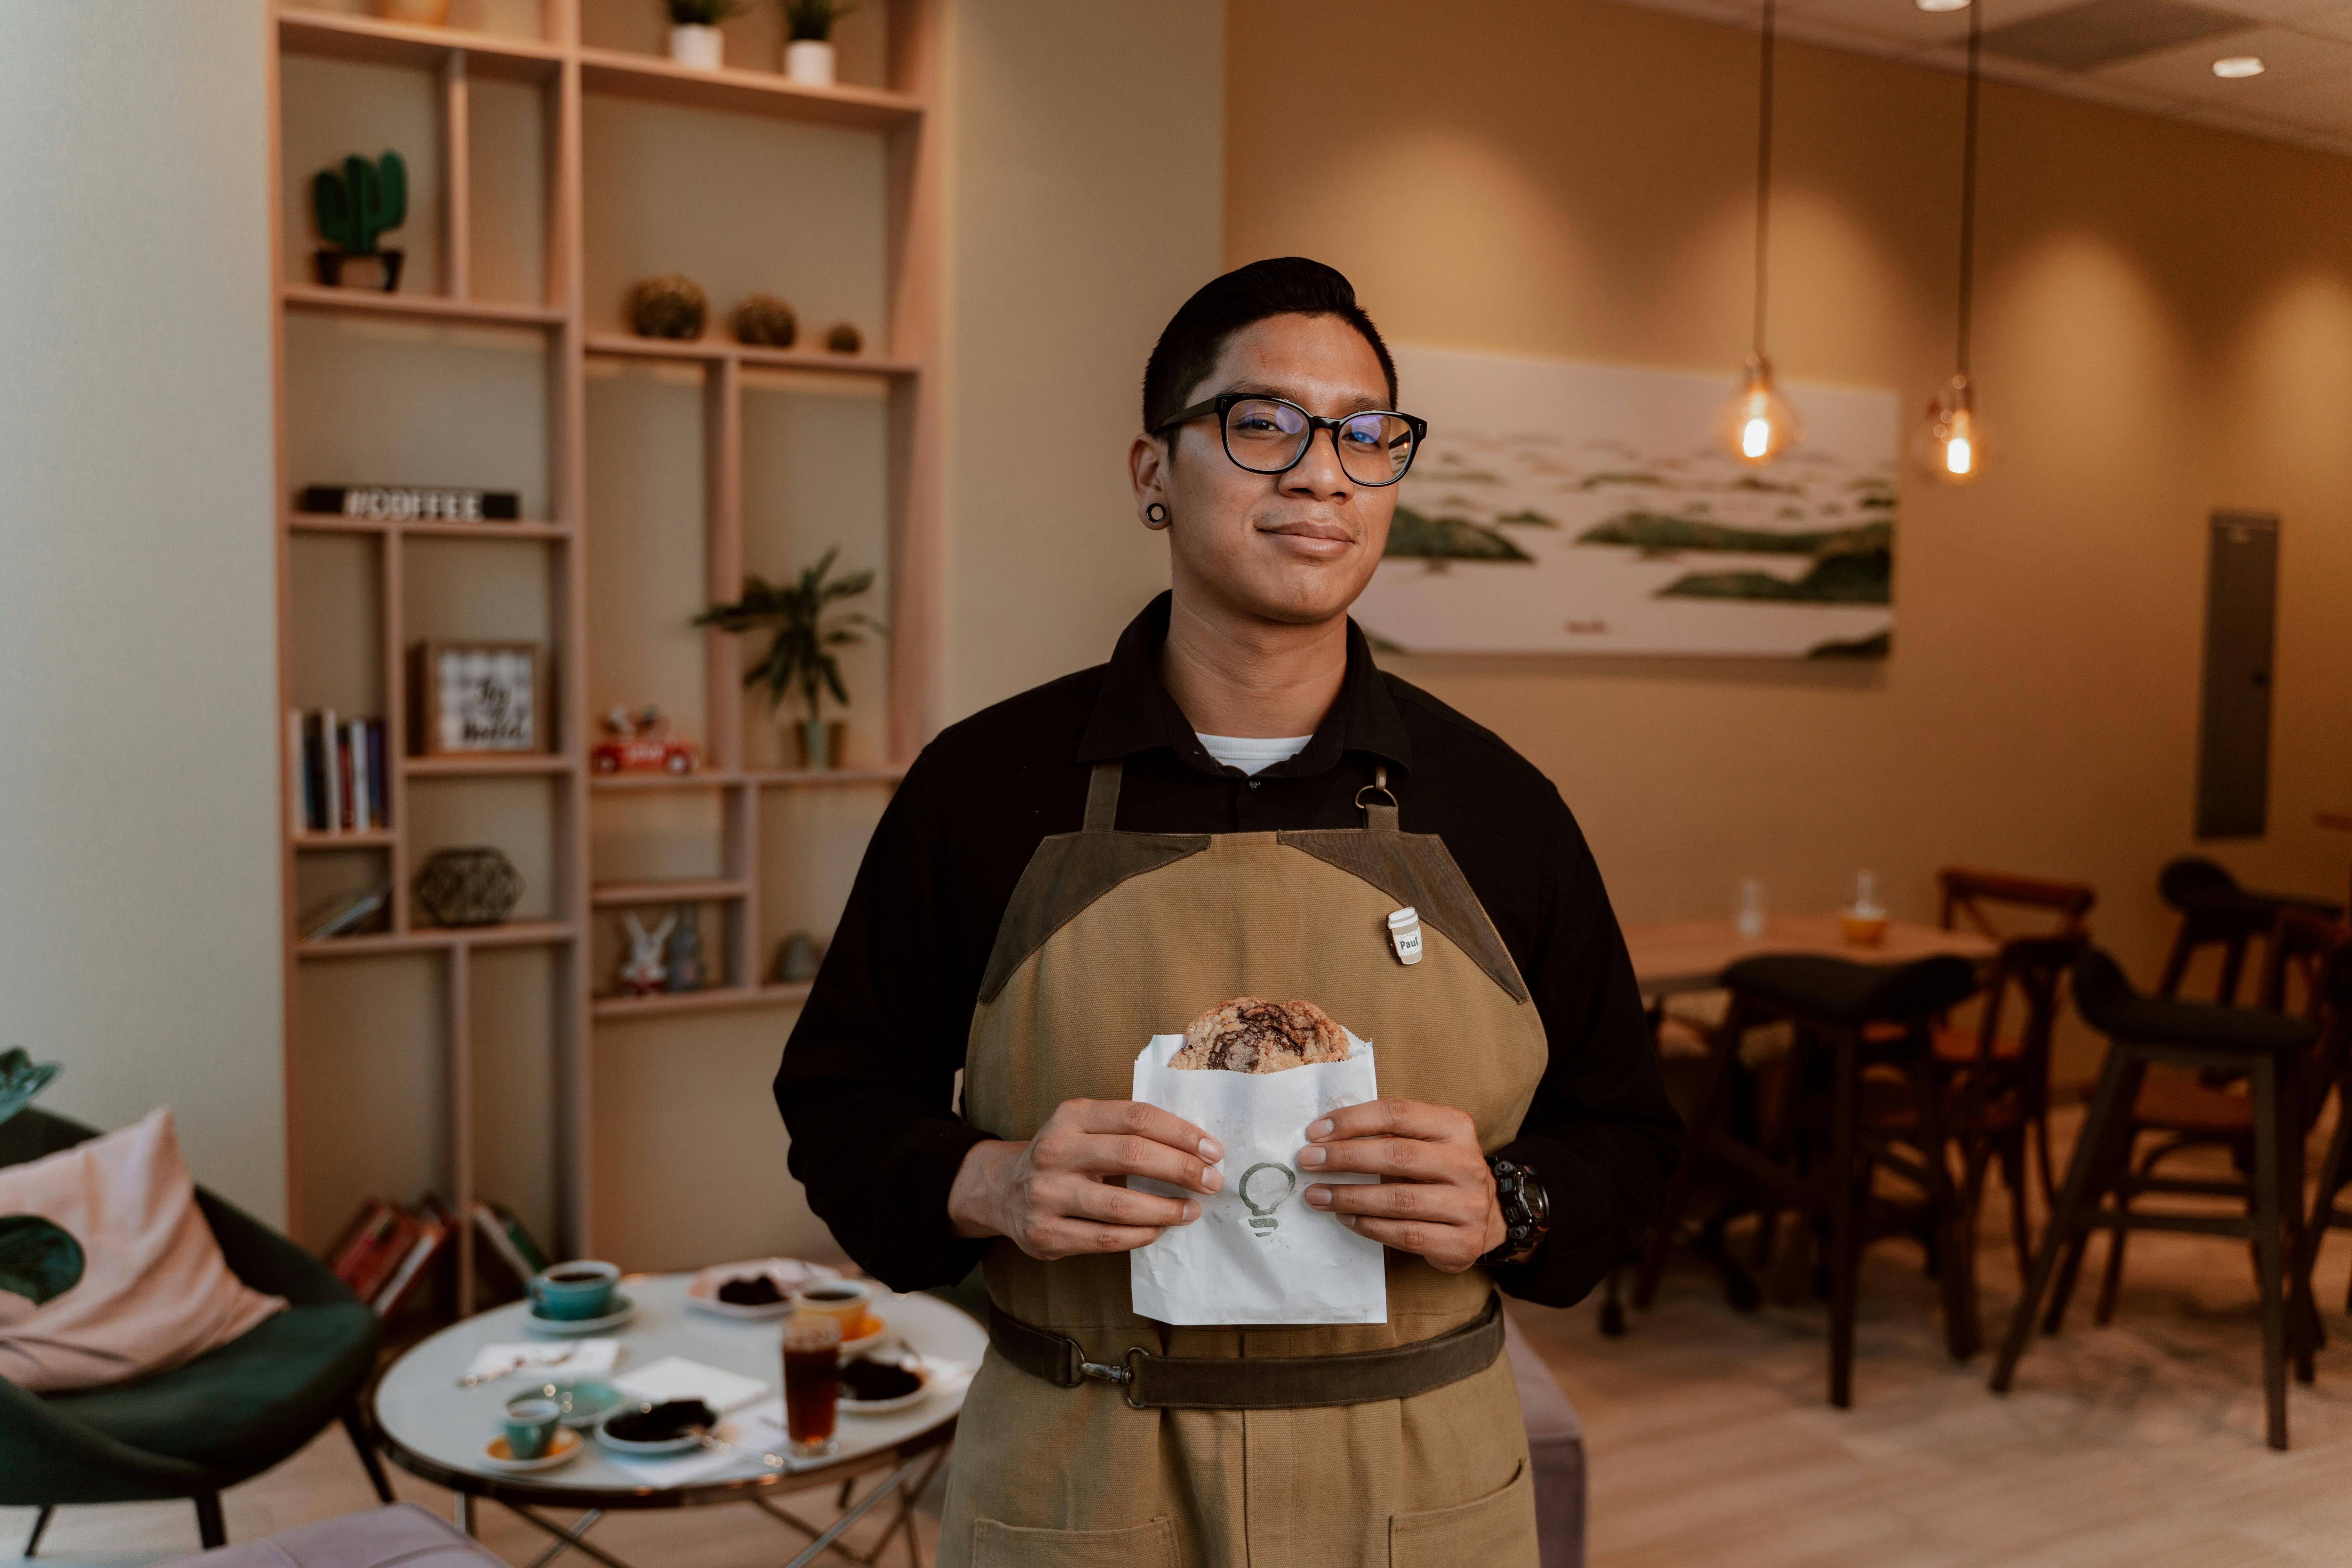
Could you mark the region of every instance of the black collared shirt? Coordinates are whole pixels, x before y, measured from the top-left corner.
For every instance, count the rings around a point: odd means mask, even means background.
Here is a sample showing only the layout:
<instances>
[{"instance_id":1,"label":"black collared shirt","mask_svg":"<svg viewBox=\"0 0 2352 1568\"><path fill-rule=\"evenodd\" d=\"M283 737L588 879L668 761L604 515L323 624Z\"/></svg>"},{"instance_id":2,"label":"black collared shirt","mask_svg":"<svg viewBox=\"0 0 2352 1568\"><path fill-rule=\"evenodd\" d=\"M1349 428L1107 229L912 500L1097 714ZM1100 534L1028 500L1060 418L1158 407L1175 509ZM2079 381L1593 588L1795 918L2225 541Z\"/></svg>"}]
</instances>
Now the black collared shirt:
<instances>
[{"instance_id":1,"label":"black collared shirt","mask_svg":"<svg viewBox=\"0 0 2352 1568\"><path fill-rule=\"evenodd\" d=\"M1157 677L1171 602L1163 594L1126 628L1110 662L1030 690L947 729L918 757L875 833L831 948L785 1051L773 1089L791 1136L790 1167L840 1243L858 1263L898 1290L954 1283L971 1268L986 1243L955 1238L945 1210L951 1183L969 1147L989 1136L955 1115L952 1099L982 973L1018 879L1042 837L1079 828L1093 762L1125 761L1118 825L1125 830L1193 834L1360 826L1355 795L1381 763L1388 765L1404 830L1442 836L1528 982L1549 1038L1549 1065L1507 1156L1531 1167L1549 1193L1553 1226L1534 1261L1498 1279L1512 1293L1555 1306L1577 1301L1631 1248L1655 1216L1681 1144L1682 1124L1664 1094L1629 959L1593 858L1554 785L1500 740L1415 687L1378 669L1352 622L1341 692L1303 752L1250 777L1213 761Z\"/></svg>"}]
</instances>

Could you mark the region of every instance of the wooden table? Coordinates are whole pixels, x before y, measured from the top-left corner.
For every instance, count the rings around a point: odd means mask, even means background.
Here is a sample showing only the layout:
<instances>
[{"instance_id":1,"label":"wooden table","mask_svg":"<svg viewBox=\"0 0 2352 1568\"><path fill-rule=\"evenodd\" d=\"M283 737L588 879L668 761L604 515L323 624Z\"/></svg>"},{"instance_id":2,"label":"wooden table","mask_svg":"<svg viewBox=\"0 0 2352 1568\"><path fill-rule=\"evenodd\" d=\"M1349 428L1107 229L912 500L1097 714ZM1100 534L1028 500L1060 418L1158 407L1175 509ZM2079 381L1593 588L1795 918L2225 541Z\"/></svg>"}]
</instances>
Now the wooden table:
<instances>
[{"instance_id":1,"label":"wooden table","mask_svg":"<svg viewBox=\"0 0 2352 1568\"><path fill-rule=\"evenodd\" d=\"M1738 960L1762 954L1809 953L1837 957L1865 964L1890 964L1948 953L1981 963L1998 952L1996 942L1978 933L1892 921L1881 942L1866 947L1846 942L1835 914L1806 914L1773 918L1758 938L1742 937L1730 920L1704 920L1630 925L1622 929L1641 991L1647 997L1718 986L1723 971Z\"/></svg>"}]
</instances>

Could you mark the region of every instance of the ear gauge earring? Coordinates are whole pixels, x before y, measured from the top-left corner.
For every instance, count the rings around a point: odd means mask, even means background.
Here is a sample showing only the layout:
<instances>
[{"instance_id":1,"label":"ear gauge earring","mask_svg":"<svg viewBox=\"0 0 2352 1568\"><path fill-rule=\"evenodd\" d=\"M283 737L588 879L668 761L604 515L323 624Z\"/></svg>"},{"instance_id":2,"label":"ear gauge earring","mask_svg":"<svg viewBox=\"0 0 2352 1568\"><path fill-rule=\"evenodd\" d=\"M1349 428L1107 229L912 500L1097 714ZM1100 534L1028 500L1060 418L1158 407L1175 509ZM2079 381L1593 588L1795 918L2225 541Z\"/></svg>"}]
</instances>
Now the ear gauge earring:
<instances>
[{"instance_id":1,"label":"ear gauge earring","mask_svg":"<svg viewBox=\"0 0 2352 1568\"><path fill-rule=\"evenodd\" d=\"M1145 515L1148 521L1155 526L1166 524L1169 519L1169 510L1163 503L1152 502L1145 510Z\"/></svg>"}]
</instances>

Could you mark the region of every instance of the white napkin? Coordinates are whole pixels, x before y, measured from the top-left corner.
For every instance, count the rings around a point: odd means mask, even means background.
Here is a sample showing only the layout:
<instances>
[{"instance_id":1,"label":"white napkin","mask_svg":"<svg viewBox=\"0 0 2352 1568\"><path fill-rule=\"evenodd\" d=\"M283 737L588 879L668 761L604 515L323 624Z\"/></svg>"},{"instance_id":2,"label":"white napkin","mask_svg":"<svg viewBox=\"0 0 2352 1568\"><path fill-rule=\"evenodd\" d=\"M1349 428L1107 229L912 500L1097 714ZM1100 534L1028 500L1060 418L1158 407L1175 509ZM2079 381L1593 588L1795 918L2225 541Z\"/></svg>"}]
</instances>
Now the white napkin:
<instances>
[{"instance_id":1,"label":"white napkin","mask_svg":"<svg viewBox=\"0 0 2352 1568\"><path fill-rule=\"evenodd\" d=\"M614 1468L644 1485L663 1489L686 1485L724 1474L751 1474L772 1468L757 1459L741 1455L696 1447L676 1454L654 1457L625 1457L604 1448L602 1455ZM724 1442L783 1454L786 1450L768 1441L762 1428L757 1436L747 1436L741 1424L732 1419L721 1422L710 1435Z\"/></svg>"},{"instance_id":2,"label":"white napkin","mask_svg":"<svg viewBox=\"0 0 2352 1568\"><path fill-rule=\"evenodd\" d=\"M769 1391L771 1384L761 1380L739 1374L681 1357L669 1355L614 1380L616 1389L656 1403L673 1400L698 1399L719 1413L731 1412L751 1403Z\"/></svg>"},{"instance_id":3,"label":"white napkin","mask_svg":"<svg viewBox=\"0 0 2352 1568\"><path fill-rule=\"evenodd\" d=\"M478 1349L464 1375L470 1380L486 1381L524 1370L543 1373L560 1372L567 1375L587 1376L609 1373L617 1363L621 1342L612 1338L589 1338L551 1343L543 1342L487 1343Z\"/></svg>"}]
</instances>

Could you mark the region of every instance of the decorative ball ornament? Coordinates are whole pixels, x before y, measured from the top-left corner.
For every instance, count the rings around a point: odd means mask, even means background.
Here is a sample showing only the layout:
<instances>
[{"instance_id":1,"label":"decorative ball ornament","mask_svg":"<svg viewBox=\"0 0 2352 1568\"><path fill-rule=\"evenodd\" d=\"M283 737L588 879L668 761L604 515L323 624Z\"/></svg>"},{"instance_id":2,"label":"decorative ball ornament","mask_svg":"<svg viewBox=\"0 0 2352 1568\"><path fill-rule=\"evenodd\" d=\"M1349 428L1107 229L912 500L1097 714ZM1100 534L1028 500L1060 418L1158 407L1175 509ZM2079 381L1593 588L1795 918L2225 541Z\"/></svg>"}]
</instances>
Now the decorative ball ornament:
<instances>
[{"instance_id":1,"label":"decorative ball ornament","mask_svg":"<svg viewBox=\"0 0 2352 1568\"><path fill-rule=\"evenodd\" d=\"M707 319L708 302L701 287L684 275L667 274L646 279L634 285L627 298L627 313L634 330L644 337L689 341L700 337Z\"/></svg>"},{"instance_id":2,"label":"decorative ball ornament","mask_svg":"<svg viewBox=\"0 0 2352 1568\"><path fill-rule=\"evenodd\" d=\"M733 312L732 326L736 340L747 345L788 348L795 342L797 331L796 316L789 305L770 294L759 293L745 297Z\"/></svg>"},{"instance_id":3,"label":"decorative ball ornament","mask_svg":"<svg viewBox=\"0 0 2352 1568\"><path fill-rule=\"evenodd\" d=\"M827 331L824 346L831 352L843 354L856 354L862 347L862 337L857 329L845 321L837 323Z\"/></svg>"},{"instance_id":4,"label":"decorative ball ornament","mask_svg":"<svg viewBox=\"0 0 2352 1568\"><path fill-rule=\"evenodd\" d=\"M412 882L412 892L417 903L442 927L461 927L497 924L506 920L520 900L525 883L517 869L499 849L487 847L445 848L429 857Z\"/></svg>"}]
</instances>

